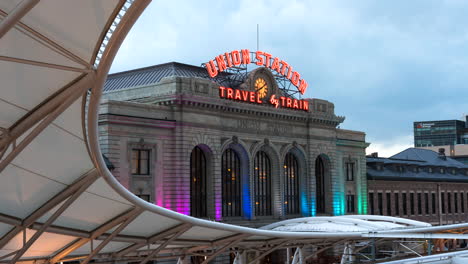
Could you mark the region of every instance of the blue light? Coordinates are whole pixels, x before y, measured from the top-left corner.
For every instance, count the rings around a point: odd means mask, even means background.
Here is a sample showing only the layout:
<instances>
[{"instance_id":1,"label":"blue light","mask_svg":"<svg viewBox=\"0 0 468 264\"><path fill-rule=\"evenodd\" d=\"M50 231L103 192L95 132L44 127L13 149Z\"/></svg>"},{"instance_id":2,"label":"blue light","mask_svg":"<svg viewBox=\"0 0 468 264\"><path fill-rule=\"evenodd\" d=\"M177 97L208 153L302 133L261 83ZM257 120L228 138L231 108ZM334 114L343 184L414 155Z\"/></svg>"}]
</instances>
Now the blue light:
<instances>
[{"instance_id":1,"label":"blue light","mask_svg":"<svg viewBox=\"0 0 468 264\"><path fill-rule=\"evenodd\" d=\"M250 194L249 187L249 182L247 181L243 181L242 190L242 200L243 204L242 209L245 217L250 220L251 218L252 220L252 211Z\"/></svg>"},{"instance_id":2,"label":"blue light","mask_svg":"<svg viewBox=\"0 0 468 264\"><path fill-rule=\"evenodd\" d=\"M306 217L311 215L311 212L309 211L309 207L307 203L307 199L306 192L302 191L301 192L301 208L302 216Z\"/></svg>"}]
</instances>

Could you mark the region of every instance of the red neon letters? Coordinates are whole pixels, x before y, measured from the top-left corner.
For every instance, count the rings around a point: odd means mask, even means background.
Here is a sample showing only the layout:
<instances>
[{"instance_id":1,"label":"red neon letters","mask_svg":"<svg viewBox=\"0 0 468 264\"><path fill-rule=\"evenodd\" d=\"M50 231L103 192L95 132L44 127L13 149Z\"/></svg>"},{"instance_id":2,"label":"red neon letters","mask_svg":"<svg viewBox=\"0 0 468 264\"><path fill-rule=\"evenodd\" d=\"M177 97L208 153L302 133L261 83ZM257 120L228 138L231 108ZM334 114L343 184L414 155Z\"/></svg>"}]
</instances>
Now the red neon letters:
<instances>
[{"instance_id":1,"label":"red neon letters","mask_svg":"<svg viewBox=\"0 0 468 264\"><path fill-rule=\"evenodd\" d=\"M263 104L263 102L260 98L258 93L253 91L248 91L236 89L220 86L219 91L220 97L233 100L254 103L259 104ZM282 96L278 98L273 94L268 101L269 103L277 108L281 107L284 108L296 109L300 110L309 111L309 101L305 100L299 100L287 97Z\"/></svg>"},{"instance_id":2,"label":"red neon letters","mask_svg":"<svg viewBox=\"0 0 468 264\"><path fill-rule=\"evenodd\" d=\"M211 78L215 77L220 73L231 67L237 66L241 64L247 64L254 63L259 66L263 66L275 71L279 74L290 80L293 85L297 87L298 91L303 95L306 91L308 85L306 81L302 79L299 73L293 70L293 67L286 62L265 52L260 51L256 51L254 56L251 58L249 49L242 49L224 53L216 57L205 64L208 73Z\"/></svg>"}]
</instances>

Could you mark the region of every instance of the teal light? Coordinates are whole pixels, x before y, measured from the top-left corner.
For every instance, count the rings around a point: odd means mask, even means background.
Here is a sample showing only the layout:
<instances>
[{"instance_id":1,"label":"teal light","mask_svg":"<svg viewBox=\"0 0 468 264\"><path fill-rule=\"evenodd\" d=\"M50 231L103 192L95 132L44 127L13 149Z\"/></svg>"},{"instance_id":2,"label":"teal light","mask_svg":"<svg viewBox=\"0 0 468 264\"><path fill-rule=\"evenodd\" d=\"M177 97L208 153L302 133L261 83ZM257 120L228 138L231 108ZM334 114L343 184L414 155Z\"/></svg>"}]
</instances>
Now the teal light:
<instances>
[{"instance_id":1,"label":"teal light","mask_svg":"<svg viewBox=\"0 0 468 264\"><path fill-rule=\"evenodd\" d=\"M367 200L365 196L360 194L360 195L357 196L357 204L358 214L367 214L368 212L367 204Z\"/></svg>"},{"instance_id":2,"label":"teal light","mask_svg":"<svg viewBox=\"0 0 468 264\"><path fill-rule=\"evenodd\" d=\"M316 215L316 199L314 195L311 199L310 208L310 213L312 217L315 217Z\"/></svg>"},{"instance_id":3,"label":"teal light","mask_svg":"<svg viewBox=\"0 0 468 264\"><path fill-rule=\"evenodd\" d=\"M333 197L333 215L337 216L340 215L344 215L345 213L345 196L343 192L334 192Z\"/></svg>"}]
</instances>

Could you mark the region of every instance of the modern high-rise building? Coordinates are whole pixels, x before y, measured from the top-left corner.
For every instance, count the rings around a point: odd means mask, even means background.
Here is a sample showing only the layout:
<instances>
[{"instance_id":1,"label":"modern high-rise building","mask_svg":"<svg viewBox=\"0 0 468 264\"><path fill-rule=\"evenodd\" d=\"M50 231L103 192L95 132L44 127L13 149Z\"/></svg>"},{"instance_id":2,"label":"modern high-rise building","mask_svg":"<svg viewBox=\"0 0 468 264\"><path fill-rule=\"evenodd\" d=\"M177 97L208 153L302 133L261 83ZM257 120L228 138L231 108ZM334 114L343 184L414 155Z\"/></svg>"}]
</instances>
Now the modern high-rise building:
<instances>
[{"instance_id":1,"label":"modern high-rise building","mask_svg":"<svg viewBox=\"0 0 468 264\"><path fill-rule=\"evenodd\" d=\"M465 116L466 121L456 120L421 121L413 122L414 132L414 146L417 148L429 149L437 152L440 149L444 149L445 153L452 158L464 163L468 165L468 116Z\"/></svg>"},{"instance_id":2,"label":"modern high-rise building","mask_svg":"<svg viewBox=\"0 0 468 264\"><path fill-rule=\"evenodd\" d=\"M415 147L421 147L442 146L447 145L468 144L468 130L466 126L466 122L458 120L441 120L439 121L420 121L414 122L414 143Z\"/></svg>"}]
</instances>

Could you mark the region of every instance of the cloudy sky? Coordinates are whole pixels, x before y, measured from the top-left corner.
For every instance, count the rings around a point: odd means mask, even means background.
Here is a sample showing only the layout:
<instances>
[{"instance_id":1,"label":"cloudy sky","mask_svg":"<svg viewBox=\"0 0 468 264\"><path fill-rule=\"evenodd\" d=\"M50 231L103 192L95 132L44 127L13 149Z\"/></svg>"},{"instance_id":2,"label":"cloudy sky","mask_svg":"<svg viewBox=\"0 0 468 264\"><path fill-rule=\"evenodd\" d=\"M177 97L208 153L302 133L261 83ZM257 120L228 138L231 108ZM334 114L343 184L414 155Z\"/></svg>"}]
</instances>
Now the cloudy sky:
<instances>
[{"instance_id":1,"label":"cloudy sky","mask_svg":"<svg viewBox=\"0 0 468 264\"><path fill-rule=\"evenodd\" d=\"M115 72L172 61L198 65L224 52L244 48L256 51L256 25L260 24L260 50L266 51L290 63L310 83L305 97L326 99L334 103L336 115L344 115L346 119L341 128L363 131L367 134L365 139L372 144L368 152L378 151L380 156L389 156L413 145L412 122L424 120L461 119L463 114L468 114L468 10L468 2L461 0L432 0L392 1L358 0L349 1L325 0L284 1L272 0L209 1L201 0L193 1L185 0L159 1L155 0L149 6L127 37L114 63L111 72Z\"/></svg>"}]
</instances>

